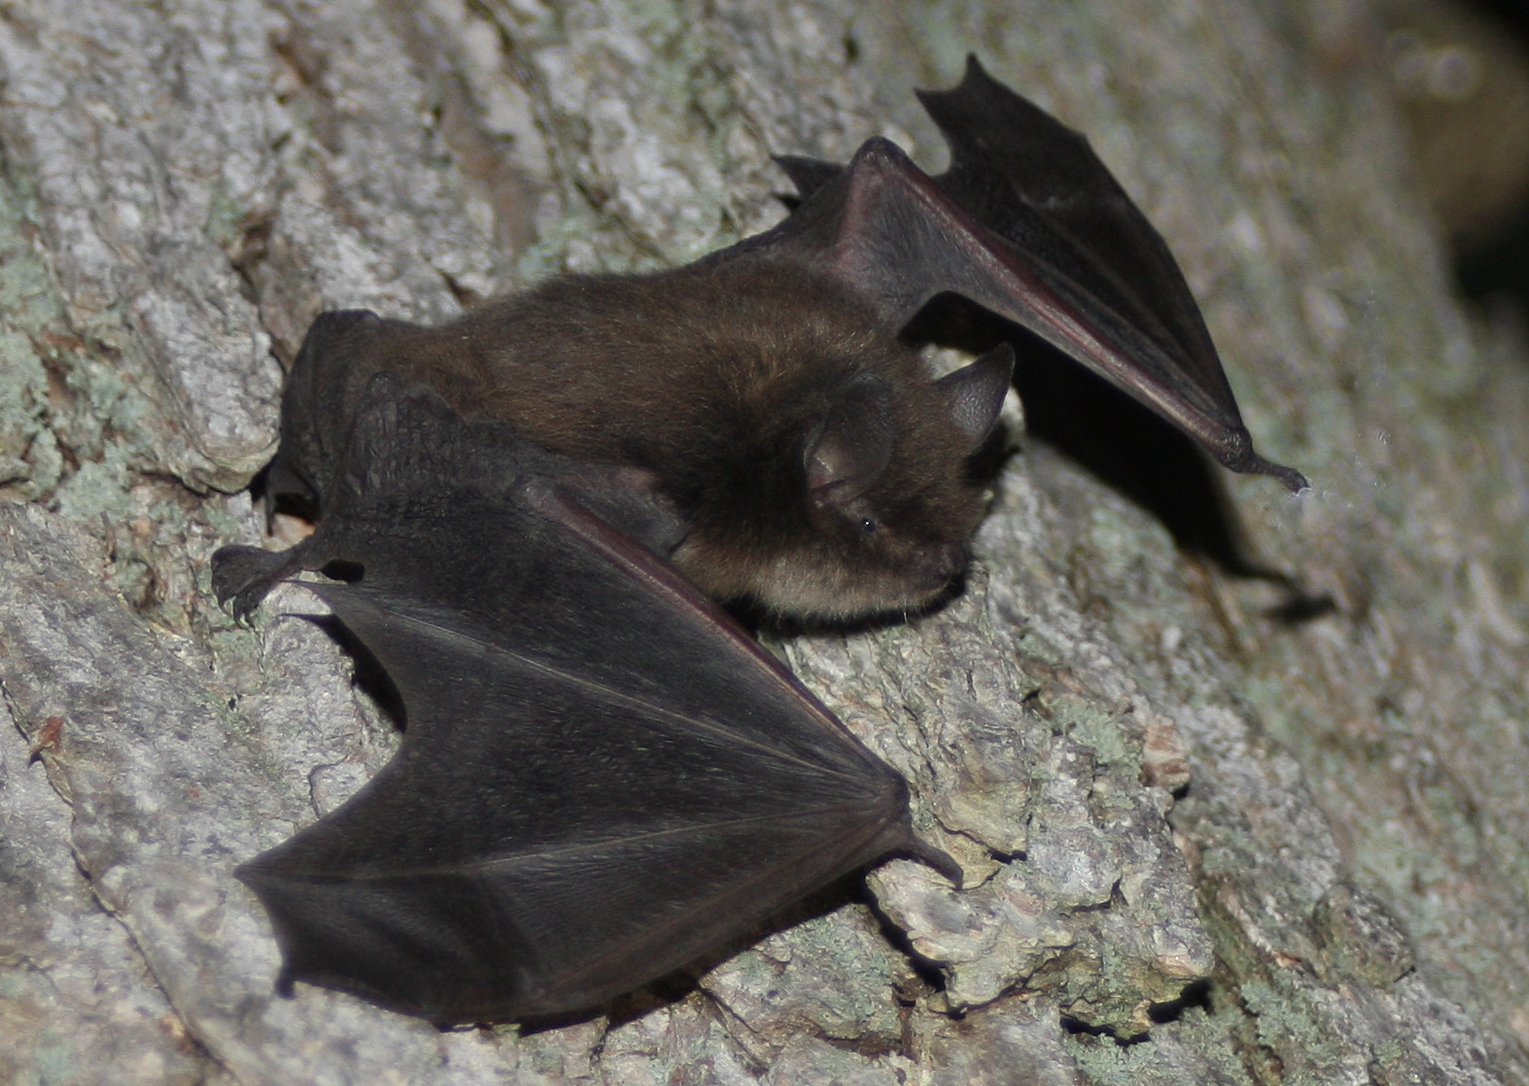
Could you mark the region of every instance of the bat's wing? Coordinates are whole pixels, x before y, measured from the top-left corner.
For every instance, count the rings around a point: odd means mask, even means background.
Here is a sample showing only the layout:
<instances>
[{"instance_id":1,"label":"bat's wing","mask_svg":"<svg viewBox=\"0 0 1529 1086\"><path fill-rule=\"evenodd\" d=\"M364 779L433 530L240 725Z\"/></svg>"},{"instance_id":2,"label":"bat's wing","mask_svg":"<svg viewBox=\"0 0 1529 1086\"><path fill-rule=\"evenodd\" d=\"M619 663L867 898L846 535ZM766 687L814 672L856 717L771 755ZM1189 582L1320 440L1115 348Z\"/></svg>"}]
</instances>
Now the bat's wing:
<instances>
[{"instance_id":1,"label":"bat's wing","mask_svg":"<svg viewBox=\"0 0 1529 1086\"><path fill-rule=\"evenodd\" d=\"M928 177L888 140L872 139L843 170L811 159L781 159L805 200L781 226L718 255L770 254L807 260L862 290L878 307L891 327L900 328L933 296L952 291L1032 330L1188 432L1230 470L1274 475L1293 491L1308 485L1301 473L1265 460L1255 452L1199 310L1168 247L1090 148L1085 138L993 79L971 57L963 82L951 91L919 95L951 147L952 167L937 179Z\"/></svg>"},{"instance_id":2,"label":"bat's wing","mask_svg":"<svg viewBox=\"0 0 1529 1086\"><path fill-rule=\"evenodd\" d=\"M408 719L402 749L377 777L341 808L238 870L266 906L284 955L283 985L297 979L350 991L392 1008L442 1023L552 1015L588 1009L670 971L748 931L768 914L844 873L893 851L951 863L918 843L909 826L906 785L728 617L612 521L637 524L639 536L663 520L619 475L603 478L505 436L503 428L469 427L432 397L412 395L362 408L339 485L341 495L301 564L345 563L352 582L310 586L377 657L402 695Z\"/></svg>"}]
</instances>

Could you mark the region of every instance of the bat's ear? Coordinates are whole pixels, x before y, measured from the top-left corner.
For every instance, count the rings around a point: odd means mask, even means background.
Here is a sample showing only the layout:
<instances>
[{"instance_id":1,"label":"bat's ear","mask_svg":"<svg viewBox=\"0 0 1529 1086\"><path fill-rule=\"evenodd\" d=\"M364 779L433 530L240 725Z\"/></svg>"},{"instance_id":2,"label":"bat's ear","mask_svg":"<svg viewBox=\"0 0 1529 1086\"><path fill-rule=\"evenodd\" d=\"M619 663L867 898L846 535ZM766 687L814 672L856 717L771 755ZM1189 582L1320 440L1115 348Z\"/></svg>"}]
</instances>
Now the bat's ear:
<instances>
[{"instance_id":1,"label":"bat's ear","mask_svg":"<svg viewBox=\"0 0 1529 1086\"><path fill-rule=\"evenodd\" d=\"M945 397L952 420L970 439L970 449L974 452L985 442L995 426L1012 378L1014 359L1012 347L1004 343L985 354L969 365L936 381L936 388Z\"/></svg>"},{"instance_id":2,"label":"bat's ear","mask_svg":"<svg viewBox=\"0 0 1529 1086\"><path fill-rule=\"evenodd\" d=\"M843 505L862 495L884 471L891 460L895 430L892 392L889 383L879 375L866 374L853 379L806 445L804 460L809 491L813 503L818 506Z\"/></svg>"}]
</instances>

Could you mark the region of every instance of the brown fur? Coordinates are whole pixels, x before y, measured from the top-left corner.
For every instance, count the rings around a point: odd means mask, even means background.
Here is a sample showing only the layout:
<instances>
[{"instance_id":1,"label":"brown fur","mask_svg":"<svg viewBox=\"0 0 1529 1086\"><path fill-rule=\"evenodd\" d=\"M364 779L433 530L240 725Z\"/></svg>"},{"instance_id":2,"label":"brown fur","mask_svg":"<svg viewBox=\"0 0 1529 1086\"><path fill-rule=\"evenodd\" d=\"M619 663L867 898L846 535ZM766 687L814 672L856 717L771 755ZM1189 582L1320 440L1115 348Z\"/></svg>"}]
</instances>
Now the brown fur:
<instances>
[{"instance_id":1,"label":"brown fur","mask_svg":"<svg viewBox=\"0 0 1529 1086\"><path fill-rule=\"evenodd\" d=\"M370 374L387 368L427 381L463 414L507 420L539 444L577 458L632 464L649 470L686 519L690 531L674 560L705 592L722 599L749 597L777 612L834 619L920 606L938 595L965 563L964 544L982 513L980 493L965 477L972 439L958 428L916 353L880 329L863 301L831 280L790 265L754 260L640 276L569 277L488 304L436 329L383 320L366 322L347 343L347 385L358 392ZM851 379L866 372L883 376L896 391L893 460L867 493L844 509L821 509L809 501L803 453Z\"/></svg>"}]
</instances>

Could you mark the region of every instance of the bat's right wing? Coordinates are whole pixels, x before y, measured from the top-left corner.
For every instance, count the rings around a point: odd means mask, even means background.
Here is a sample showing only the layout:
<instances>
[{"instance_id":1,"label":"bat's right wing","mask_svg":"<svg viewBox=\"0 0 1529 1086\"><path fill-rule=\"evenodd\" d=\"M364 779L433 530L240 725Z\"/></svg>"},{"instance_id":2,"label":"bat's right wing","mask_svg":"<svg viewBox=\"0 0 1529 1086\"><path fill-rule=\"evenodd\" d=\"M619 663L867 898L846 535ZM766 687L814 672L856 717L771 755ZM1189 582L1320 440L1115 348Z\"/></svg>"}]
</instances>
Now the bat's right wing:
<instances>
[{"instance_id":1,"label":"bat's right wing","mask_svg":"<svg viewBox=\"0 0 1529 1086\"><path fill-rule=\"evenodd\" d=\"M381 662L407 706L407 732L397 757L350 802L238 871L264 902L284 954L282 985L301 980L350 991L388 1007L443 1023L564 1014L596 1007L750 931L772 912L855 867L898 851L952 866L913 837L904 781L863 747L773 657L615 522L644 534L664 517L620 475L579 467L512 439L502 428L467 424L429 394L392 390L362 407L338 486L339 496L298 564L311 568L343 561L351 583L310 585Z\"/></svg>"},{"instance_id":2,"label":"bat's right wing","mask_svg":"<svg viewBox=\"0 0 1529 1086\"><path fill-rule=\"evenodd\" d=\"M780 161L803 194L803 202L780 227L718 254L718 260L753 255L805 261L858 289L876 305L889 328L900 329L936 294L954 292L1037 333L1191 435L1230 470L1274 475L1293 491L1308 485L1300 472L1262 459L1254 449L1208 332L1180 271L1165 243L1090 148L1085 138L988 76L972 57L963 82L953 90L919 95L951 146L952 167L937 179L927 176L887 139L870 139L844 169L810 159L785 158Z\"/></svg>"}]
</instances>

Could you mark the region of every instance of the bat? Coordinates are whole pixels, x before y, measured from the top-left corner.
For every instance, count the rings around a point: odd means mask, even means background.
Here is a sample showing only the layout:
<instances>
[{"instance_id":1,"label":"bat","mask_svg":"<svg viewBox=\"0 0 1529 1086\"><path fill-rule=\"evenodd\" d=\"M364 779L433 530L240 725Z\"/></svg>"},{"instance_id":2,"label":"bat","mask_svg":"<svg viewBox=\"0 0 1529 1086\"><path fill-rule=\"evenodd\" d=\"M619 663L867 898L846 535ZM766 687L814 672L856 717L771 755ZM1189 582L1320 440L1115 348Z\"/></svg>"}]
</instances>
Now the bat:
<instances>
[{"instance_id":1,"label":"bat","mask_svg":"<svg viewBox=\"0 0 1529 1086\"><path fill-rule=\"evenodd\" d=\"M277 582L305 569L343 580L310 585L392 676L410 721L400 754L350 803L239 870L270 913L284 959L280 983L318 982L442 1023L586 1011L740 936L778 906L872 860L901 851L960 881L957 867L910 832L906 787L711 601L747 602L769 614L835 620L929 605L959 577L985 498L970 463L993 431L1015 362L1007 342L946 377L931 379L901 332L932 297L951 293L1040 334L1192 436L1229 469L1274 475L1294 491L1305 478L1256 454L1208 334L1168 249L1079 136L987 76L974 59L957 89L920 97L951 145L952 167L931 179L887 140L869 140L846 168L798 157L781 160L802 198L782 225L681 268L643 275L567 276L429 328L353 309L319 316L290 370L266 493L318 515L317 533L283 554L231 546L214 555L214 591L243 618Z\"/></svg>"},{"instance_id":2,"label":"bat","mask_svg":"<svg viewBox=\"0 0 1529 1086\"><path fill-rule=\"evenodd\" d=\"M837 876L893 852L925 860L959 883L960 868L912 835L905 781L859 743L782 665L652 550L669 545L675 514L616 469L574 462L526 442L503 424L465 422L430 390L380 374L365 394L337 469L331 507L313 535L286 553L234 547L218 553L216 587L246 613L273 584L299 569L343 571L352 581L306 585L377 658L398 690L407 719L402 748L379 774L342 807L237 870L268 911L284 958L279 989L300 980L341 989L440 1024L559 1015L588 1009L683 966Z\"/></svg>"},{"instance_id":3,"label":"bat","mask_svg":"<svg viewBox=\"0 0 1529 1086\"><path fill-rule=\"evenodd\" d=\"M931 382L900 333L930 298L951 292L1039 334L1185 431L1233 471L1269 473L1299 491L1305 477L1257 455L1199 312L1167 247L1080 136L986 75L973 57L957 89L920 96L951 146L953 165L940 179L929 178L886 139L869 140L845 169L798 157L780 160L804 196L781 226L684 267L647 274L566 277L484 304L439 327L424 327L358 310L323 314L294 361L283 403L280 448L267 480L275 498L317 507L357 397L375 372L395 372L429 384L463 414L507 420L531 441L571 457L640 466L679 508L688 530L670 559L714 599L753 601L768 613L835 620L922 607L938 597L966 565L968 540L984 510L983 489L969 476L969 458L993 428L1014 364L1006 343L946 379Z\"/></svg>"}]
</instances>

